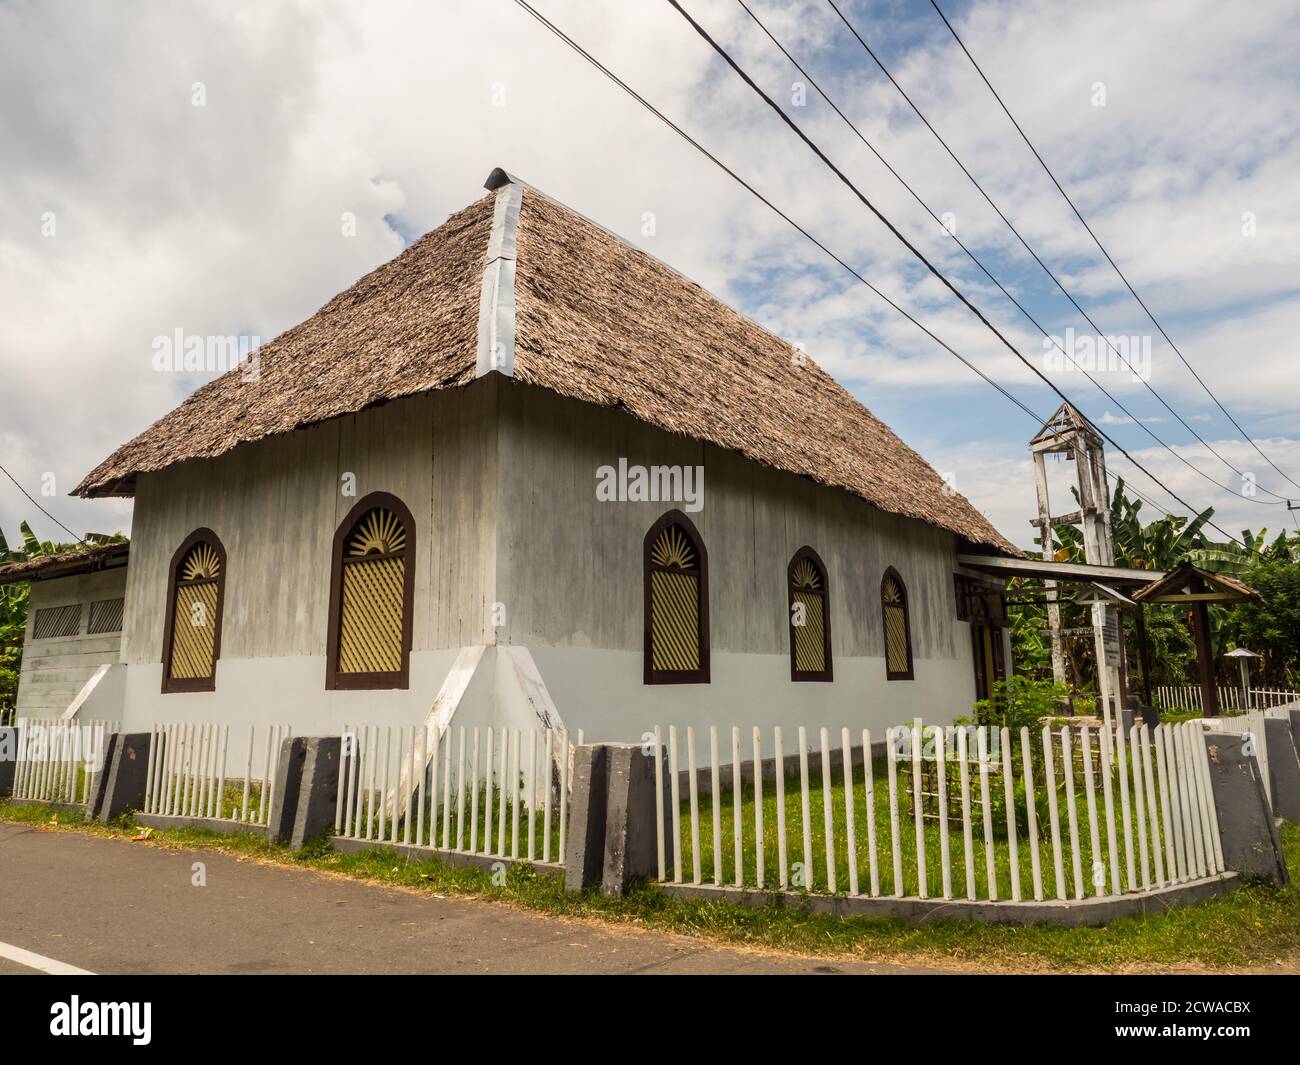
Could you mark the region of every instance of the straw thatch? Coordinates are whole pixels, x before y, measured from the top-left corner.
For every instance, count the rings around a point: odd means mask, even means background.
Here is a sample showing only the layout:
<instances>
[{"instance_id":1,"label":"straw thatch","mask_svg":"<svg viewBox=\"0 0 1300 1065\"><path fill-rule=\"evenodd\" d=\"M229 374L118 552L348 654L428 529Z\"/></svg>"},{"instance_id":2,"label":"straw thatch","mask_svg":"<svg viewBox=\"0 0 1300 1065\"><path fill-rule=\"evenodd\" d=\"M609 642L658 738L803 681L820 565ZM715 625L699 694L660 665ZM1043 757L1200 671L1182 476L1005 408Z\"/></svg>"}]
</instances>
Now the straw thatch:
<instances>
[{"instance_id":1,"label":"straw thatch","mask_svg":"<svg viewBox=\"0 0 1300 1065\"><path fill-rule=\"evenodd\" d=\"M0 565L0 585L72 575L120 565L128 557L130 545L128 541L115 541L107 543L80 547L55 554L40 556L17 562Z\"/></svg>"},{"instance_id":2,"label":"straw thatch","mask_svg":"<svg viewBox=\"0 0 1300 1065\"><path fill-rule=\"evenodd\" d=\"M1265 601L1261 594L1238 579L1227 574L1214 572L1197 567L1189 561L1185 561L1158 581L1149 584L1133 594L1132 598L1138 602L1155 602L1161 597L1189 594L1194 587L1202 586L1208 591L1231 596L1233 601L1245 601L1261 604Z\"/></svg>"},{"instance_id":3,"label":"straw thatch","mask_svg":"<svg viewBox=\"0 0 1300 1065\"><path fill-rule=\"evenodd\" d=\"M943 481L922 459L814 363L695 284L561 205L526 187L519 218L516 287L515 377L566 396L605 406L618 406L648 423L733 450L759 462L850 491L882 509L948 529L970 543L1019 554L961 495L945 493ZM414 393L468 383L475 374L480 283L491 226L493 196L473 204L327 304L319 313L261 348L261 381L245 382L234 371L196 391L185 403L109 457L76 488L81 496L131 494L135 476L185 459L216 456L237 445Z\"/></svg>"}]
</instances>

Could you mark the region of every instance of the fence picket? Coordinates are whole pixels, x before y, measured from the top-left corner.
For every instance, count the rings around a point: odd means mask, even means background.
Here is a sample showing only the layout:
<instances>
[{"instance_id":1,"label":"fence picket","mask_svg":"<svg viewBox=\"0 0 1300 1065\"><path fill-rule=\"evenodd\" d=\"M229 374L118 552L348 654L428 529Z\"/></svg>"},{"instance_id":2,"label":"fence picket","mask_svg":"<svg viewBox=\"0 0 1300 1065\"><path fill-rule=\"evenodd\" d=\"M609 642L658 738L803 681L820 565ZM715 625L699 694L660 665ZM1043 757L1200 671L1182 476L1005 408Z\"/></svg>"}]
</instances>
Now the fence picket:
<instances>
[{"instance_id":1,"label":"fence picket","mask_svg":"<svg viewBox=\"0 0 1300 1065\"><path fill-rule=\"evenodd\" d=\"M1144 891L1151 887L1145 802L1145 783L1142 774L1142 767L1139 732L1138 727L1135 723L1130 729L1129 738L1130 755L1132 762L1134 798L1141 885Z\"/></svg>"},{"instance_id":2,"label":"fence picket","mask_svg":"<svg viewBox=\"0 0 1300 1065\"><path fill-rule=\"evenodd\" d=\"M654 764L655 770L656 834L658 880L662 881L666 880L666 866L663 785L663 756L661 726L656 725L654 732L655 754ZM561 836L564 832L564 803L561 807ZM562 779L567 759L562 762ZM565 852L563 843L561 849L562 856Z\"/></svg>"},{"instance_id":3,"label":"fence picket","mask_svg":"<svg viewBox=\"0 0 1300 1065\"><path fill-rule=\"evenodd\" d=\"M754 802L755 814L756 880L757 887L761 890L764 885L764 837L762 785L761 733L758 727L754 727L752 733Z\"/></svg>"},{"instance_id":4,"label":"fence picket","mask_svg":"<svg viewBox=\"0 0 1300 1065\"><path fill-rule=\"evenodd\" d=\"M1155 885L1163 887L1166 882L1160 832L1159 813L1157 805L1156 788L1150 744L1150 731L1148 725L1142 724L1138 733L1138 740L1140 744L1152 856L1154 867Z\"/></svg>"},{"instance_id":5,"label":"fence picket","mask_svg":"<svg viewBox=\"0 0 1300 1065\"><path fill-rule=\"evenodd\" d=\"M742 765L740 745L740 731L738 726L732 726L732 759L733 832L734 878L736 888L742 886L744 870L742 824L743 793L742 778Z\"/></svg>"},{"instance_id":6,"label":"fence picket","mask_svg":"<svg viewBox=\"0 0 1300 1065\"><path fill-rule=\"evenodd\" d=\"M1178 760L1173 738L1174 726L1162 725L1157 728L1162 732L1162 748L1168 776L1166 782L1170 805L1169 818L1166 828L1167 834L1171 823L1174 848L1173 868L1177 874L1172 878L1181 883L1188 878L1189 872L1187 861L1187 842L1183 834L1184 819L1182 809L1182 797L1179 786L1178 775Z\"/></svg>"},{"instance_id":7,"label":"fence picket","mask_svg":"<svg viewBox=\"0 0 1300 1065\"><path fill-rule=\"evenodd\" d=\"M874 769L873 752L870 731L865 728L862 733L862 740L864 756L864 764L863 768L865 809L867 824L870 889L871 897L878 897L880 893L874 798Z\"/></svg>"},{"instance_id":8,"label":"fence picket","mask_svg":"<svg viewBox=\"0 0 1300 1065\"><path fill-rule=\"evenodd\" d=\"M824 839L827 889L830 894L836 894L835 844L832 799L832 790L833 786L831 778L828 731L824 726L820 731L821 775L821 784L823 804Z\"/></svg>"},{"instance_id":9,"label":"fence picket","mask_svg":"<svg viewBox=\"0 0 1300 1065\"><path fill-rule=\"evenodd\" d=\"M964 865L967 898L973 901L976 897L975 864L971 819L971 805L968 754L968 740L966 727L962 726L957 729L956 735L957 755L959 761Z\"/></svg>"},{"instance_id":10,"label":"fence picket","mask_svg":"<svg viewBox=\"0 0 1300 1065\"><path fill-rule=\"evenodd\" d=\"M711 780L711 810L713 873L713 882L716 887L722 884L721 842L721 793L718 736L716 725L709 728Z\"/></svg>"},{"instance_id":11,"label":"fence picket","mask_svg":"<svg viewBox=\"0 0 1300 1065\"><path fill-rule=\"evenodd\" d=\"M998 897L995 854L994 848L989 774L988 726L978 726L976 735L980 782L987 896L989 900L996 901Z\"/></svg>"},{"instance_id":12,"label":"fence picket","mask_svg":"<svg viewBox=\"0 0 1300 1065\"><path fill-rule=\"evenodd\" d=\"M917 858L917 868L920 899L928 898L928 879L926 865L926 850L925 846L921 764L923 755L922 746L923 731L919 725L913 725L911 732L911 752L914 828Z\"/></svg>"},{"instance_id":13,"label":"fence picket","mask_svg":"<svg viewBox=\"0 0 1300 1065\"><path fill-rule=\"evenodd\" d=\"M1107 841L1111 890L1113 894L1119 894L1121 890L1119 864L1118 838L1114 813L1113 786L1111 778L1111 771L1113 762L1110 729L1103 724L1099 732L1100 764L1107 831Z\"/></svg>"},{"instance_id":14,"label":"fence picket","mask_svg":"<svg viewBox=\"0 0 1300 1065\"><path fill-rule=\"evenodd\" d=\"M1003 726L1000 731L1000 740L1002 752L1004 795L1008 845L1008 856L1012 901L1019 902L1022 897L1022 889L1020 880L1014 796L1013 763L1009 728Z\"/></svg>"},{"instance_id":15,"label":"fence picket","mask_svg":"<svg viewBox=\"0 0 1300 1065\"><path fill-rule=\"evenodd\" d=\"M856 897L859 893L858 862L855 823L855 801L852 765L852 746L849 728L841 727L842 778L845 806L846 840L849 880L849 894ZM864 750L864 761L870 758L870 750ZM778 811L781 804L778 798Z\"/></svg>"},{"instance_id":16,"label":"fence picket","mask_svg":"<svg viewBox=\"0 0 1300 1065\"><path fill-rule=\"evenodd\" d=\"M1076 900L1083 900L1085 896L1082 874L1081 853L1079 837L1076 795L1074 776L1073 754L1069 726L1062 726L1060 735L1061 741L1063 771L1066 789L1067 813L1073 876Z\"/></svg>"},{"instance_id":17,"label":"fence picket","mask_svg":"<svg viewBox=\"0 0 1300 1065\"><path fill-rule=\"evenodd\" d=\"M1064 879L1063 857L1055 774L1052 737L1050 727L1044 727L1041 733L1044 767L1049 813L1049 827L1053 859L1054 884L1058 899L1064 901L1067 897L1067 891ZM1027 791L1032 785L1031 780L1027 785Z\"/></svg>"},{"instance_id":18,"label":"fence picket","mask_svg":"<svg viewBox=\"0 0 1300 1065\"><path fill-rule=\"evenodd\" d=\"M542 862L549 862L551 851L552 798L554 742L554 728L548 728L545 733L543 760L544 770L541 783L543 791L543 829Z\"/></svg>"},{"instance_id":19,"label":"fence picket","mask_svg":"<svg viewBox=\"0 0 1300 1065\"><path fill-rule=\"evenodd\" d=\"M692 883L699 886L702 878L702 866L700 848L699 810L697 772L695 750L695 735L693 727L688 726L686 733L686 744L691 841L692 847Z\"/></svg>"},{"instance_id":20,"label":"fence picket","mask_svg":"<svg viewBox=\"0 0 1300 1065\"><path fill-rule=\"evenodd\" d=\"M893 887L895 897L904 897L905 887L903 879L902 853L900 843L901 834L898 799L896 736L896 727L891 726L886 728L886 742L889 800L891 827L891 853L893 865Z\"/></svg>"},{"instance_id":21,"label":"fence picket","mask_svg":"<svg viewBox=\"0 0 1300 1065\"><path fill-rule=\"evenodd\" d=\"M669 725L669 768L672 811L673 851L674 864L673 881L678 884L682 882L681 862L680 791L678 767L676 726ZM738 860L737 868L738 886L740 865ZM738 812L740 807L738 802L736 808ZM739 767L737 763L737 780Z\"/></svg>"},{"instance_id":22,"label":"fence picket","mask_svg":"<svg viewBox=\"0 0 1300 1065\"><path fill-rule=\"evenodd\" d=\"M1028 838L1029 836L1034 897L1036 901L1042 901L1044 897L1039 846L1034 780L1028 727L1022 727L1020 733L1023 770L1023 779L1026 801Z\"/></svg>"},{"instance_id":23,"label":"fence picket","mask_svg":"<svg viewBox=\"0 0 1300 1065\"><path fill-rule=\"evenodd\" d=\"M814 889L814 870L812 852L812 845L809 774L806 729L800 725L798 732L801 798L801 821L803 852L801 875L804 887L810 892Z\"/></svg>"},{"instance_id":24,"label":"fence picket","mask_svg":"<svg viewBox=\"0 0 1300 1065\"><path fill-rule=\"evenodd\" d=\"M1106 867L1101 848L1095 785L1094 781L1090 726L1084 725L1081 730L1080 742L1082 754L1082 774L1084 779L1086 806L1089 830L1090 876L1095 896L1105 895L1106 877Z\"/></svg>"},{"instance_id":25,"label":"fence picket","mask_svg":"<svg viewBox=\"0 0 1300 1065\"><path fill-rule=\"evenodd\" d=\"M952 876L947 797L947 764L944 728L936 726L933 731L937 785L938 819L940 835L941 863L941 880L942 898L952 899Z\"/></svg>"},{"instance_id":26,"label":"fence picket","mask_svg":"<svg viewBox=\"0 0 1300 1065\"><path fill-rule=\"evenodd\" d=\"M785 780L783 738L780 726L775 726L773 734L775 764L776 768L774 783L776 800L777 833L778 849L778 878L780 887L785 890L789 884L788 866L787 831L785 803Z\"/></svg>"}]
</instances>

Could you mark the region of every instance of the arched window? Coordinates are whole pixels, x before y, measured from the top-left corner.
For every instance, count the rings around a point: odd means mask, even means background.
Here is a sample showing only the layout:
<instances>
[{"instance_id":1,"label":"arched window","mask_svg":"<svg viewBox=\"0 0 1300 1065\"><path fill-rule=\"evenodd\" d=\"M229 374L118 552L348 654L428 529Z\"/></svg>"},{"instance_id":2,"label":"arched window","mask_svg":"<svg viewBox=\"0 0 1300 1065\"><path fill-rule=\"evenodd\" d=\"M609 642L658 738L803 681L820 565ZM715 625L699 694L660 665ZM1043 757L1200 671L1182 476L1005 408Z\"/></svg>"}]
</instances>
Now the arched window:
<instances>
[{"instance_id":1,"label":"arched window","mask_svg":"<svg viewBox=\"0 0 1300 1065\"><path fill-rule=\"evenodd\" d=\"M707 683L710 678L707 569L707 554L697 530L684 514L675 510L665 514L651 527L644 540L645 605L644 682L648 684L671 683Z\"/></svg>"},{"instance_id":2,"label":"arched window","mask_svg":"<svg viewBox=\"0 0 1300 1065\"><path fill-rule=\"evenodd\" d=\"M914 676L909 614L906 587L896 571L891 568L885 571L881 586L881 597L885 643L886 672L888 680L911 680Z\"/></svg>"},{"instance_id":3,"label":"arched window","mask_svg":"<svg viewBox=\"0 0 1300 1065\"><path fill-rule=\"evenodd\" d=\"M825 566L813 548L805 546L794 555L788 566L791 674L792 681L833 681L828 590Z\"/></svg>"},{"instance_id":4,"label":"arched window","mask_svg":"<svg viewBox=\"0 0 1300 1065\"><path fill-rule=\"evenodd\" d=\"M340 525L334 537L327 649L327 689L407 688L409 684L409 657L412 639L415 527L409 510L397 498L386 493L372 493L358 503Z\"/></svg>"},{"instance_id":5,"label":"arched window","mask_svg":"<svg viewBox=\"0 0 1300 1065\"><path fill-rule=\"evenodd\" d=\"M192 533L174 553L170 566L168 601L163 648L163 692L214 691L216 662L219 658L227 556L219 538L209 529L203 528Z\"/></svg>"}]
</instances>

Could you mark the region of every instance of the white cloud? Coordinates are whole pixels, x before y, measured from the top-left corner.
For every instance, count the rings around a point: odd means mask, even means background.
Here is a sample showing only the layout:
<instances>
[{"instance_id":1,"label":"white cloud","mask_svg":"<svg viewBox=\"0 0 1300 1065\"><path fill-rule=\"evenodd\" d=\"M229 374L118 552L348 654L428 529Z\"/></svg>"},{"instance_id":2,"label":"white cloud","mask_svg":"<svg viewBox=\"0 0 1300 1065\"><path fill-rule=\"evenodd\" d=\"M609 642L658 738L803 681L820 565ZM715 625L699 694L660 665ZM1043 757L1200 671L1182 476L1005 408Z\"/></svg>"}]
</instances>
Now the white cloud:
<instances>
[{"instance_id":1,"label":"white cloud","mask_svg":"<svg viewBox=\"0 0 1300 1065\"><path fill-rule=\"evenodd\" d=\"M150 341L170 332L276 335L401 248L401 232L424 232L477 196L491 166L505 167L641 245L807 349L869 402L924 396L895 428L935 458L957 438L986 439L1014 465L1032 426L1003 417L1003 399L786 227L509 2L95 4L0 6L0 129L7 196L0 200L0 390L0 460L31 488L52 471L60 495L42 502L77 530L127 526L130 504L68 500L63 494L101 457L176 404L197 382L151 371ZM1300 468L1290 441L1297 313L1291 297L1300 227L1289 207L1300 148L1292 117L1298 12L1281 0L1231 10L1204 0L1175 7L1002 3L975 6L957 27L1097 229L1209 382ZM539 7L937 333L1048 414L1057 403L751 95L665 3L541 0ZM854 3L849 15L876 44L911 47L893 71L1027 235L1114 332L1151 332L932 14ZM1026 264L1028 258L820 2L755 7L936 210L955 213L959 233L1053 329L1082 324ZM1043 342L814 94L797 118L924 251L955 276L1031 359ZM735 3L711 0L690 8L776 96L797 76ZM1156 340L1152 383L1201 423L1203 397L1175 357ZM1009 480L973 477L969 494L1019 539ZM1138 387L1116 375L1105 383L1146 422L1153 414ZM12 531L31 505L0 484L0 526ZM1120 427L1101 396L1084 407ZM1107 107L1090 105L1093 82L1107 83ZM656 213L657 235L640 237L643 212ZM1063 384L1082 400L1092 394L1077 375ZM356 214L356 237L341 235L342 213ZM41 236L44 213L53 211L58 235ZM206 107L191 106L194 82L204 83ZM1255 214L1255 236L1242 235L1242 213Z\"/></svg>"}]
</instances>

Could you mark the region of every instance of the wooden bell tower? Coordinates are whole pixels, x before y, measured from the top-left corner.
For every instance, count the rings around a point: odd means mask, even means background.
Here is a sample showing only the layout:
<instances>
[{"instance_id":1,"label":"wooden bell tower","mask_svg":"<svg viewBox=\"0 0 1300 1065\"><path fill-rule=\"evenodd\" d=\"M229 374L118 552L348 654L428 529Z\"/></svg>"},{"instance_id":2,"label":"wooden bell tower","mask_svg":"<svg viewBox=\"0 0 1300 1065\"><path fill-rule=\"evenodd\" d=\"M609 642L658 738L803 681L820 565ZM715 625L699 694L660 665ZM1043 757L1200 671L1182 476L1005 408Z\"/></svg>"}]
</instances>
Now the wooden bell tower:
<instances>
[{"instance_id":1,"label":"wooden bell tower","mask_svg":"<svg viewBox=\"0 0 1300 1065\"><path fill-rule=\"evenodd\" d=\"M1032 523L1039 527L1044 559L1050 562L1053 526L1072 525L1081 528L1086 564L1114 566L1114 548L1111 524L1110 497L1102 438L1088 420L1070 404L1065 402L1030 441L1035 469L1038 516ZM1122 683L1122 643L1120 636L1118 607L1109 604L1093 603L1092 617L1104 716L1109 723L1112 692L1117 699ZM1062 454L1075 465L1078 510L1054 515L1051 510L1045 460L1048 454ZM1045 582L1054 681L1067 684L1058 583L1050 580Z\"/></svg>"}]
</instances>

